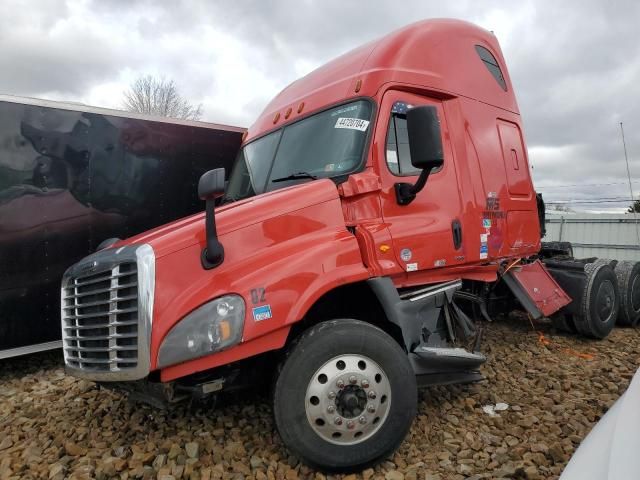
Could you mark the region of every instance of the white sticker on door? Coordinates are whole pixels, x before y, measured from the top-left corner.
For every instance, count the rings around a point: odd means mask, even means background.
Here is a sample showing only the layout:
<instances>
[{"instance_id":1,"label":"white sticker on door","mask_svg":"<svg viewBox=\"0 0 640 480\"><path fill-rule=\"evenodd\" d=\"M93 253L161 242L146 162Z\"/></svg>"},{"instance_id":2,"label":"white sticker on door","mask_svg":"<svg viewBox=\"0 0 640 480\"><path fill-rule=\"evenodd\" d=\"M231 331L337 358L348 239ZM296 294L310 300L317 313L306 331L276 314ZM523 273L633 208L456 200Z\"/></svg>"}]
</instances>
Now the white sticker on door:
<instances>
[{"instance_id":1,"label":"white sticker on door","mask_svg":"<svg viewBox=\"0 0 640 480\"><path fill-rule=\"evenodd\" d=\"M361 131L365 131L370 123L369 121L355 118L349 118L341 117L337 119L334 129L335 128L341 128L352 129Z\"/></svg>"}]
</instances>

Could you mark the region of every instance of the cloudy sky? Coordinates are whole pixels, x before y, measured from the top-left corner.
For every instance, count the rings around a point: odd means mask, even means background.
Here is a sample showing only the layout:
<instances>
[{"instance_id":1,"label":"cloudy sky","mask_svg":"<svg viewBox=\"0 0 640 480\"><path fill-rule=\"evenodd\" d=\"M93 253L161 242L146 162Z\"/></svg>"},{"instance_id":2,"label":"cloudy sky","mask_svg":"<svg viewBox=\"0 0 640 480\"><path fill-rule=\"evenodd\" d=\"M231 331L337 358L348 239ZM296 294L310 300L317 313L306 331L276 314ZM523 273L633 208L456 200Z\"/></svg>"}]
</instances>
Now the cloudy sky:
<instances>
[{"instance_id":1,"label":"cloudy sky","mask_svg":"<svg viewBox=\"0 0 640 480\"><path fill-rule=\"evenodd\" d=\"M404 25L423 18L451 17L469 20L495 32L502 45L522 113L536 185L548 201L594 202L570 205L575 210L619 210L629 202L616 203L609 200L630 197L620 130L623 121L636 198L640 192L640 3L632 0L614 1L432 1L266 0L244 1L131 1L123 0L25 1L3 0L0 21L0 93L73 101L114 108L121 107L122 93L136 76L149 73L174 79L185 96L204 107L203 120L248 127L273 95L293 80L343 52Z\"/></svg>"}]
</instances>

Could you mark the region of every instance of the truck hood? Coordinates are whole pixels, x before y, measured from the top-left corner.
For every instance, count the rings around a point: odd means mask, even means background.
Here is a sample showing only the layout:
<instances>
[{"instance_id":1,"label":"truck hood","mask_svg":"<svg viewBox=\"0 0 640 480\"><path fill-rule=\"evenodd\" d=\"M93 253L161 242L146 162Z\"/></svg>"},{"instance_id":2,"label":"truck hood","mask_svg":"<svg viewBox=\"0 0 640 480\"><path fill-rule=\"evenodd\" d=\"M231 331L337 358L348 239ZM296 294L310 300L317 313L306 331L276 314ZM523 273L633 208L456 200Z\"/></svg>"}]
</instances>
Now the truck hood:
<instances>
[{"instance_id":1,"label":"truck hood","mask_svg":"<svg viewBox=\"0 0 640 480\"><path fill-rule=\"evenodd\" d=\"M338 191L335 183L327 179L321 179L271 192L215 208L216 226L219 239L230 232L277 216L287 214L306 207L338 198ZM188 247L197 244L205 245L205 213L202 212L156 228L114 244L112 248L116 248L127 244L148 244L153 247L156 258L160 258L171 253Z\"/></svg>"}]
</instances>

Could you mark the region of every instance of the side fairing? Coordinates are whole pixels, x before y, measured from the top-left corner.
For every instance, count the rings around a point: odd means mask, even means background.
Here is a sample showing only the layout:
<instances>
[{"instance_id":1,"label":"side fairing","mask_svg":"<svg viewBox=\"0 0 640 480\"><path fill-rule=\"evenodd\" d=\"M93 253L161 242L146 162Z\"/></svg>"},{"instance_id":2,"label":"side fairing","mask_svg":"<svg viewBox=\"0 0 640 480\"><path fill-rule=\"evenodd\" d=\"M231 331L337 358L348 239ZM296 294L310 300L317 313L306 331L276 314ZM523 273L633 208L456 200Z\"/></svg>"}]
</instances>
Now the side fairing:
<instances>
[{"instance_id":1,"label":"side fairing","mask_svg":"<svg viewBox=\"0 0 640 480\"><path fill-rule=\"evenodd\" d=\"M156 364L158 349L163 339L172 327L189 312L211 299L231 293L239 294L245 299L246 311L242 343L227 350L164 369L161 378L167 380L210 368L282 346L291 324L302 318L314 301L327 291L339 285L367 278L368 273L362 262L356 238L346 229L340 202L335 185L328 180L276 192L281 197L278 202L286 213L272 212L270 217L261 219L257 222L228 231L224 224L230 225L233 209L226 212L225 218L220 219L220 240L225 249L225 259L222 265L212 270L203 270L200 261L200 253L204 243L204 237L197 243L158 259L156 279L157 292L151 348L152 370ZM309 196L319 202L291 211L286 209L287 203L296 203L290 197L304 198L306 189L318 190ZM260 204L254 204L252 208L260 209Z\"/></svg>"}]
</instances>

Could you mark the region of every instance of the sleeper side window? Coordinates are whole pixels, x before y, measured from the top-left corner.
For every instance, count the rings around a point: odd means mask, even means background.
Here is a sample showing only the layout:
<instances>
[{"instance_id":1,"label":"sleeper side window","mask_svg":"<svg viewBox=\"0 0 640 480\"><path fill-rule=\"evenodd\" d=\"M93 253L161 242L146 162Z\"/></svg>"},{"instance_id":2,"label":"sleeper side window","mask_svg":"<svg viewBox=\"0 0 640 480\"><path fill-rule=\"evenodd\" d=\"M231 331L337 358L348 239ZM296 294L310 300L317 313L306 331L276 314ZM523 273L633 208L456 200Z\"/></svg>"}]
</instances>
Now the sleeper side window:
<instances>
[{"instance_id":1,"label":"sleeper side window","mask_svg":"<svg viewBox=\"0 0 640 480\"><path fill-rule=\"evenodd\" d=\"M491 74L503 90L507 92L506 82L503 75L498 62L491 52L487 49L479 45L476 45L475 48L482 61Z\"/></svg>"},{"instance_id":2,"label":"sleeper side window","mask_svg":"<svg viewBox=\"0 0 640 480\"><path fill-rule=\"evenodd\" d=\"M386 146L386 161L389 169L395 176L412 176L420 174L420 170L412 166L407 128L406 113L411 106L404 102L396 102L392 108L387 135ZM441 167L430 173L435 173L441 170Z\"/></svg>"}]
</instances>

